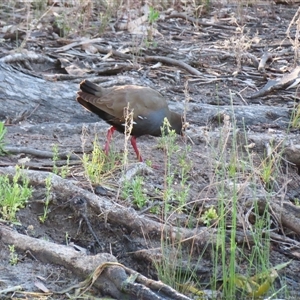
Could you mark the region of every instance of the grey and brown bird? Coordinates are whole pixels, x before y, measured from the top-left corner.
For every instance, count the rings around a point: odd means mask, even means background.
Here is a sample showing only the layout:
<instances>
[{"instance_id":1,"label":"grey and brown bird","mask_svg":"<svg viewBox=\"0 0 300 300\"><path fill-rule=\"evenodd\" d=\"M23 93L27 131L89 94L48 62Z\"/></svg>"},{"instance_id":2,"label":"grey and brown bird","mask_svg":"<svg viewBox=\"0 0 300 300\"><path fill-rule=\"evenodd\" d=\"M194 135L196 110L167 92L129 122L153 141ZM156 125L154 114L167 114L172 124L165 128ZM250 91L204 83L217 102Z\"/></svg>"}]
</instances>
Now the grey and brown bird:
<instances>
[{"instance_id":1,"label":"grey and brown bird","mask_svg":"<svg viewBox=\"0 0 300 300\"><path fill-rule=\"evenodd\" d=\"M140 162L143 161L136 144L136 138L144 135L161 136L161 127L163 126L164 118L167 118L170 124L170 129L174 130L178 134L182 134L182 117L180 114L170 111L166 100L161 94L152 88L134 85L115 86L108 88L101 87L87 80L80 82L80 91L77 92L77 101L88 110L94 113L109 124L112 125L107 134L107 140L104 149L107 155L109 150L109 146L112 135L115 130L124 133L125 129L125 111L128 106L133 112L133 126L131 132L131 143Z\"/></svg>"}]
</instances>

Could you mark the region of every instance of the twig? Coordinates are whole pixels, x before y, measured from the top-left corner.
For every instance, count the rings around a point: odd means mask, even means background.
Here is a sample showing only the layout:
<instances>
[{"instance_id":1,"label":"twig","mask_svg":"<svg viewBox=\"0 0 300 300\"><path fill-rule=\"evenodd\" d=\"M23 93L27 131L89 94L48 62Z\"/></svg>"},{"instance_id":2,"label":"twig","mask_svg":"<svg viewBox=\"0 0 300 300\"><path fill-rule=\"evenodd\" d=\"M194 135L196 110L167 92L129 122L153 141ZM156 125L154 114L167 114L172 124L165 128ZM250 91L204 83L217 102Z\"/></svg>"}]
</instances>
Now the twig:
<instances>
[{"instance_id":1,"label":"twig","mask_svg":"<svg viewBox=\"0 0 300 300\"><path fill-rule=\"evenodd\" d=\"M258 66L258 71L260 72L264 72L265 70L265 66L267 61L273 58L276 55L273 53L269 53L271 52L266 51L262 56Z\"/></svg>"},{"instance_id":2,"label":"twig","mask_svg":"<svg viewBox=\"0 0 300 300\"><path fill-rule=\"evenodd\" d=\"M82 217L85 221L91 233L97 242L101 249L102 247L102 246L95 232L92 227L91 222L90 223L88 216L87 218L88 213L87 208L87 202L83 197L75 196L71 201L72 207L74 211Z\"/></svg>"},{"instance_id":3,"label":"twig","mask_svg":"<svg viewBox=\"0 0 300 300\"><path fill-rule=\"evenodd\" d=\"M184 69L190 73L190 74L198 76L202 76L203 74L196 69L185 63L181 61L176 60L171 58L159 56L146 56L141 60L148 61L153 61L160 62L176 66L180 67Z\"/></svg>"},{"instance_id":4,"label":"twig","mask_svg":"<svg viewBox=\"0 0 300 300\"><path fill-rule=\"evenodd\" d=\"M172 13L171 15L164 17L167 19L176 18L180 18L188 21L194 24L198 25L202 25L202 26L219 28L220 29L233 30L236 28L227 26L214 23L208 23L201 21L198 19L191 17L190 17L183 13Z\"/></svg>"},{"instance_id":5,"label":"twig","mask_svg":"<svg viewBox=\"0 0 300 300\"><path fill-rule=\"evenodd\" d=\"M19 147L9 146L5 146L5 150L10 153L14 154L18 154L22 153L32 155L37 157L48 158L52 158L53 156L53 152L40 150L26 147ZM77 156L73 154L70 155L70 152L60 152L57 154L60 159L67 159L69 155L69 159L77 159L78 161L78 156Z\"/></svg>"}]
</instances>

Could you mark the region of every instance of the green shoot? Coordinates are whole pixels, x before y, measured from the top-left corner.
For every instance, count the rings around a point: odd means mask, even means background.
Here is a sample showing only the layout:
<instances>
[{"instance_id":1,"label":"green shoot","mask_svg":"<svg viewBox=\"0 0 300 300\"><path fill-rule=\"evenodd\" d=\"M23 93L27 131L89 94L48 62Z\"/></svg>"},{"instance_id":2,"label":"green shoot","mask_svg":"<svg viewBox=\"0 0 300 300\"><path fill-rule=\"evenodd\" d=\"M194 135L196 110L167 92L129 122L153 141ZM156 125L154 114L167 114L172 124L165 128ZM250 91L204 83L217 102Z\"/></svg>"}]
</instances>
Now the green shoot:
<instances>
[{"instance_id":1,"label":"green shoot","mask_svg":"<svg viewBox=\"0 0 300 300\"><path fill-rule=\"evenodd\" d=\"M158 20L160 15L159 12L152 7L151 6L149 10L150 10L148 17L148 20L151 25L157 21Z\"/></svg>"},{"instance_id":2,"label":"green shoot","mask_svg":"<svg viewBox=\"0 0 300 300\"><path fill-rule=\"evenodd\" d=\"M16 265L18 262L18 256L15 250L15 246L13 245L8 245L10 254L10 258L9 261L12 266Z\"/></svg>"},{"instance_id":3,"label":"green shoot","mask_svg":"<svg viewBox=\"0 0 300 300\"><path fill-rule=\"evenodd\" d=\"M59 161L59 156L58 145L56 144L52 147L53 157L52 155L53 168L52 170L54 174L61 176L62 178L66 178L68 175L70 171L69 165L70 161L70 155L71 154L67 155L67 160L66 164L59 168L57 165L58 159Z\"/></svg>"},{"instance_id":4,"label":"green shoot","mask_svg":"<svg viewBox=\"0 0 300 300\"><path fill-rule=\"evenodd\" d=\"M44 205L44 210L43 215L39 217L39 221L40 219L41 223L43 223L45 222L48 216L49 210L49 206L51 198L52 180L52 178L51 173L45 180L46 193L46 197Z\"/></svg>"},{"instance_id":5,"label":"green shoot","mask_svg":"<svg viewBox=\"0 0 300 300\"><path fill-rule=\"evenodd\" d=\"M59 171L59 170L56 164L59 159L58 152L58 146L56 143L52 148L53 155L52 160L53 164L53 168L52 170L54 174L58 175Z\"/></svg>"},{"instance_id":6,"label":"green shoot","mask_svg":"<svg viewBox=\"0 0 300 300\"><path fill-rule=\"evenodd\" d=\"M297 105L294 109L292 116L292 119L291 124L292 128L300 128L300 104L297 104Z\"/></svg>"}]
</instances>

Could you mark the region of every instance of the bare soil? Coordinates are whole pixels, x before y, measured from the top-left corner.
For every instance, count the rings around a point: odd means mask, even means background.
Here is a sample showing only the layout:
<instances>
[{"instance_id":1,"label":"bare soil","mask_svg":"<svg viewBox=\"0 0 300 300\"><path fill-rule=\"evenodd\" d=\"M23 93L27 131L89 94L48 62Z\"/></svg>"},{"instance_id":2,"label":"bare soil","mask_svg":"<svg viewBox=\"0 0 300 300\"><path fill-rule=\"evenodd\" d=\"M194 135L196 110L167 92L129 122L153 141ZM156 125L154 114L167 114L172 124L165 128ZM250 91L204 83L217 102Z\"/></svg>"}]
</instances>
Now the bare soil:
<instances>
[{"instance_id":1,"label":"bare soil","mask_svg":"<svg viewBox=\"0 0 300 300\"><path fill-rule=\"evenodd\" d=\"M293 45L286 32L298 9L297 5L275 4L264 1L252 5L214 4L197 15L179 4L177 15L172 15L160 6L161 18L154 24L152 41L145 35L132 34L126 29L119 28L126 23L125 15L110 22L100 34L99 8L93 7L87 24L72 30L63 37L58 37L53 12L61 14L64 9L71 19L78 17L74 8L56 6L35 25L31 25L27 35L21 34L17 40L15 31L10 35L3 29L9 25L19 25L21 33L26 14L22 5L17 6L17 14L7 7L7 11L2 11L0 58L2 69L0 76L0 99L3 106L0 117L7 124L6 147L12 154L0 158L0 174L11 174L11 166L22 163L33 173L28 173L34 190L32 198L17 214L18 225L1 222L0 228L58 245L66 245L85 255L110 254L121 264L154 280L160 279L154 266L163 256L175 254L162 251L159 230L167 223L169 232L181 227L183 236L189 237L183 248L183 257L176 268L183 273L189 273L189 263L196 269L193 275L199 290L209 289L213 268L217 268L220 279L222 274L221 266L214 266L211 256L217 231L204 225L200 218L210 206L218 207L218 186L215 174L221 142L228 133L229 141L224 143L228 160L232 149L231 140L236 129L240 130L238 145L239 158L246 153L245 146L255 145L250 149L256 167L248 172L254 172L267 155L270 144L277 156L282 154L284 159L278 162L271 189L262 180L253 187L245 184L245 173L241 173L240 183L244 190L239 199L237 246L247 255L252 246L250 231L256 220L265 216L254 215L252 208L255 202L263 208L269 203L272 222L270 257L270 267L293 259L289 265L280 272L269 295L285 286L275 297L286 299L300 299L299 256L300 213L297 206L300 196L299 128L288 129L295 104L300 101L297 85L289 89L284 83L274 88L263 88L269 80L284 78L295 69L295 54ZM144 193L148 200L144 207L139 208L129 199L124 199L119 188L123 168L118 164L98 187L92 186L85 178L81 161L83 151L90 154L96 134L100 144L104 145L108 125L83 109L75 100L80 81L86 78L107 86L118 84L135 84L149 86L161 92L169 101L171 110L183 112L187 98L188 139L177 137L176 145L180 148L171 160L174 170L179 167L178 157L190 146L185 161L193 165L187 176L186 187L190 186L184 209L178 211L178 201L170 202L173 212L164 221L161 213L153 213L153 207L162 212L162 195L165 189L165 151L159 146L159 138L144 136L138 139L138 145L144 158L151 161L153 168L142 167ZM56 263L47 252L40 252L30 245L17 245L19 262L12 266L9 261L10 254L8 246L11 240L1 230L0 253L0 290L15 287L18 292L1 293L3 299L12 297L34 299L68 299L68 293L55 294L85 279L87 275L78 273L62 263ZM66 179L55 178L58 182L52 189L48 216L44 224L38 218L43 214L46 189L42 179L54 170L52 158L35 155L27 149L52 151L54 145L58 145L59 152L73 153L70 163L70 172ZM138 296L127 296L95 288L92 292L95 298L105 295L121 299L142 299ZM124 136L117 133L113 139L113 151L121 157L124 149ZM244 274L249 270L247 256L237 258L237 273ZM129 166L136 170L138 163L129 145ZM270 54L263 68L258 71L258 64L266 53ZM173 190L180 190L180 175L172 183ZM292 24L290 34L293 39L297 28ZM88 221L98 238L98 243L89 228ZM55 163L59 166L67 163L62 159ZM87 39L85 44L78 43L83 36ZM230 181L228 181L228 197L230 198ZM228 238L232 224L228 223ZM82 202L74 201L78 195ZM16 47L26 40L20 49ZM245 142L245 131L249 138ZM230 251L230 243L225 247Z\"/></svg>"}]
</instances>

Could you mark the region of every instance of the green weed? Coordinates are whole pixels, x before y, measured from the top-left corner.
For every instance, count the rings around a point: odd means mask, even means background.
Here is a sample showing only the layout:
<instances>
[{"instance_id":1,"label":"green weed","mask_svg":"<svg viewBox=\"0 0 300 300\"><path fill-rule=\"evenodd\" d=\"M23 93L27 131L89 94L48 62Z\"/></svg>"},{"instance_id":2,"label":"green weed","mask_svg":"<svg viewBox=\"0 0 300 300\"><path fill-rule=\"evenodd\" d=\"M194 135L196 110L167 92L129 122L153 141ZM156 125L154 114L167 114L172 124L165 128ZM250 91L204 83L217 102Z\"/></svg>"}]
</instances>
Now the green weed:
<instances>
[{"instance_id":1,"label":"green weed","mask_svg":"<svg viewBox=\"0 0 300 300\"><path fill-rule=\"evenodd\" d=\"M152 7L149 8L149 13L148 18L149 26L147 32L146 47L154 46L155 48L157 45L157 43L153 41L153 33L155 28L155 24L159 18L160 15L159 12Z\"/></svg>"},{"instance_id":2,"label":"green weed","mask_svg":"<svg viewBox=\"0 0 300 300\"><path fill-rule=\"evenodd\" d=\"M52 148L53 155L52 158L53 166L52 170L54 174L58 175L59 171L59 170L56 164L59 159L58 152L58 146L55 144Z\"/></svg>"},{"instance_id":3,"label":"green weed","mask_svg":"<svg viewBox=\"0 0 300 300\"><path fill-rule=\"evenodd\" d=\"M17 264L18 262L18 256L15 250L15 246L13 245L8 245L10 254L9 256L9 258L10 256L9 261L12 266Z\"/></svg>"},{"instance_id":4,"label":"green weed","mask_svg":"<svg viewBox=\"0 0 300 300\"><path fill-rule=\"evenodd\" d=\"M204 212L201 218L204 224L208 226L210 226L212 221L216 220L218 217L218 216L217 212L214 206L211 206L209 209Z\"/></svg>"},{"instance_id":5,"label":"green weed","mask_svg":"<svg viewBox=\"0 0 300 300\"><path fill-rule=\"evenodd\" d=\"M58 14L55 15L55 23L58 29L60 30L59 35L59 36L64 37L68 35L70 33L71 29L71 25L69 21L70 20L69 16L68 16L63 13L63 14L60 15Z\"/></svg>"},{"instance_id":6,"label":"green weed","mask_svg":"<svg viewBox=\"0 0 300 300\"><path fill-rule=\"evenodd\" d=\"M29 179L24 175L23 175L19 166L16 166L16 172L12 179L12 183L7 175L0 175L0 189L1 193L0 196L0 201L1 215L4 220L12 221L16 221L16 213L19 209L24 207L25 204L32 195L32 189L29 185ZM22 180L22 184L18 183Z\"/></svg>"},{"instance_id":7,"label":"green weed","mask_svg":"<svg viewBox=\"0 0 300 300\"><path fill-rule=\"evenodd\" d=\"M100 184L107 179L116 167L120 159L112 149L107 155L106 155L98 141L96 136L93 143L93 149L91 154L83 153L82 161L85 173L85 176L90 183L95 184Z\"/></svg>"},{"instance_id":8,"label":"green weed","mask_svg":"<svg viewBox=\"0 0 300 300\"><path fill-rule=\"evenodd\" d=\"M66 164L59 168L57 165L57 161L59 160L59 155L58 146L55 144L52 148L53 155L52 158L53 166L52 170L54 174L61 176L62 178L66 178L69 175L70 171L69 165L70 159L70 155L67 156L67 159Z\"/></svg>"},{"instance_id":9,"label":"green weed","mask_svg":"<svg viewBox=\"0 0 300 300\"><path fill-rule=\"evenodd\" d=\"M143 177L139 176L135 176L131 181L125 181L124 184L122 191L122 195L125 200L131 200L132 198L132 203L136 205L139 209L143 208L147 202L147 197L144 191L143 185L144 185Z\"/></svg>"},{"instance_id":10,"label":"green weed","mask_svg":"<svg viewBox=\"0 0 300 300\"><path fill-rule=\"evenodd\" d=\"M153 25L158 20L160 15L159 12L152 7L149 8L150 11L148 16L148 20L151 25Z\"/></svg>"}]
</instances>

